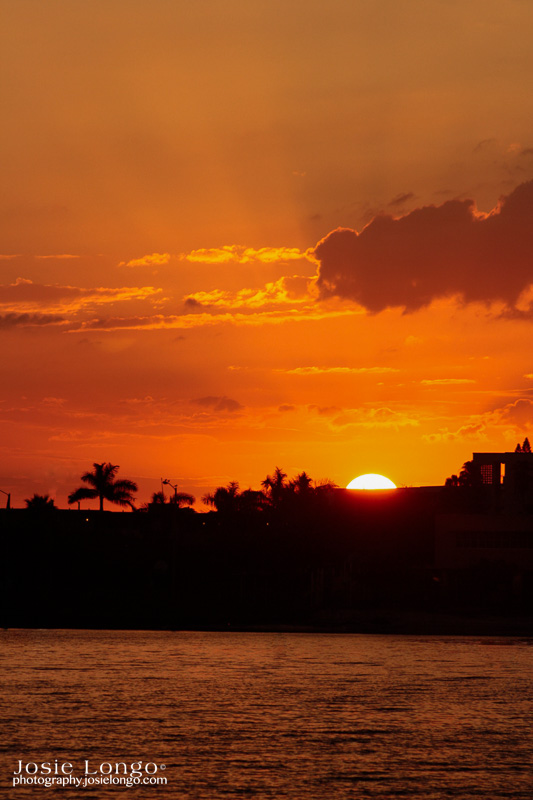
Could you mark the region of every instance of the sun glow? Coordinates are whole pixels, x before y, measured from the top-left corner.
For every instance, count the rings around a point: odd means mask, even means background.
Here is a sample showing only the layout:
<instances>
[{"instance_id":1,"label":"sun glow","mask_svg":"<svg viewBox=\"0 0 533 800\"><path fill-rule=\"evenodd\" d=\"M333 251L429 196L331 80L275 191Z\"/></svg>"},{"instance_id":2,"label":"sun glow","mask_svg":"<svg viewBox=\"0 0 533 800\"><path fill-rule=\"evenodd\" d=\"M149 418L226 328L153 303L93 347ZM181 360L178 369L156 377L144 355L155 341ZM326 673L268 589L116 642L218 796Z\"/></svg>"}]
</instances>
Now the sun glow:
<instances>
[{"instance_id":1,"label":"sun glow","mask_svg":"<svg viewBox=\"0 0 533 800\"><path fill-rule=\"evenodd\" d=\"M397 489L396 485L390 480L384 476L378 474L370 473L361 475L356 478L349 483L346 488L358 490L370 490Z\"/></svg>"}]
</instances>

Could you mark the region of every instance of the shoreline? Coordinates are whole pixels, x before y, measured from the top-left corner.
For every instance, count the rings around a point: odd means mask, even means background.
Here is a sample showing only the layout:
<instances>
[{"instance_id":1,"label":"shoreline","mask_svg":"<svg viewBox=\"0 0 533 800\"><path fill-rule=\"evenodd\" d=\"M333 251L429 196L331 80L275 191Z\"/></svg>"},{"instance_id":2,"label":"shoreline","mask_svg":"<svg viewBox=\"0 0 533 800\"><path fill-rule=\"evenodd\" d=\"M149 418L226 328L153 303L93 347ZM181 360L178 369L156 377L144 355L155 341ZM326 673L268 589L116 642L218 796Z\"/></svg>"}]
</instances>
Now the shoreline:
<instances>
[{"instance_id":1,"label":"shoreline","mask_svg":"<svg viewBox=\"0 0 533 800\"><path fill-rule=\"evenodd\" d=\"M409 613L405 614L361 615L349 621L318 621L310 623L231 623L209 622L175 625L130 625L93 623L67 624L60 621L55 624L18 624L3 628L3 632L22 630L56 631L63 630L154 632L199 632L258 633L379 635L408 636L432 636L533 637L533 616L504 617L493 615L458 615L450 614L434 615Z\"/></svg>"}]
</instances>

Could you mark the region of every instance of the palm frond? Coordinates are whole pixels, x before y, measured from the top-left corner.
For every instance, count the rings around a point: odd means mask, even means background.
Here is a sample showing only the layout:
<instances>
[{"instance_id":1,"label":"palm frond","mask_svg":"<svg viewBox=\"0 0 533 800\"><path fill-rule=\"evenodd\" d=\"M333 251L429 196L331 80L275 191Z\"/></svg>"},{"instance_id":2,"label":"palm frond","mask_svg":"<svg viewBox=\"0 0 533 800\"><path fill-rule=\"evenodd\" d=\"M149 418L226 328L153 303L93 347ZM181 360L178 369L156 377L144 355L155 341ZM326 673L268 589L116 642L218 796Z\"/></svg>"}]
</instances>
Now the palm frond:
<instances>
[{"instance_id":1,"label":"palm frond","mask_svg":"<svg viewBox=\"0 0 533 800\"><path fill-rule=\"evenodd\" d=\"M98 497L98 492L94 489L84 488L86 487L81 487L76 490L70 493L68 497L68 503L73 504L81 501L87 499L93 499Z\"/></svg>"}]
</instances>

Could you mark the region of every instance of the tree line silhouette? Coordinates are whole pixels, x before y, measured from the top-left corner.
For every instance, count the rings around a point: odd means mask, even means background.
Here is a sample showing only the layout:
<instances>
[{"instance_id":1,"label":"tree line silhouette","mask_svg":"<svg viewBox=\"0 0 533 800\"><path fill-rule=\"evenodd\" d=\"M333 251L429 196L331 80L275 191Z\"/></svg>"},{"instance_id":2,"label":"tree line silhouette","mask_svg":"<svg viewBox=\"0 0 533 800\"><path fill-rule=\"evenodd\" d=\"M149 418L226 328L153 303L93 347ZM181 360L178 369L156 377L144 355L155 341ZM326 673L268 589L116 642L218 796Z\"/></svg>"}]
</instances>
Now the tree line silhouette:
<instances>
[{"instance_id":1,"label":"tree line silhouette","mask_svg":"<svg viewBox=\"0 0 533 800\"><path fill-rule=\"evenodd\" d=\"M96 499L98 510L59 511L50 495L34 495L26 500L27 509L0 510L0 622L11 627L81 627L190 628L267 625L347 626L360 631L411 630L411 615L430 611L434 613L514 614L533 599L533 574L521 565L494 564L483 549L480 562L455 570L443 570L435 560L435 521L438 514L481 512L492 515L492 506L485 504L483 488L467 488L476 475L467 461L454 483L437 491L358 492L338 491L332 481L314 481L305 470L291 478L278 466L262 480L260 489L243 489L233 480L201 498L207 513L199 514L190 508L195 499L166 480L148 503L135 508L136 482L119 478L119 467L109 462L95 463L68 497L70 505ZM101 513L108 504L136 510L133 514ZM519 452L529 452L525 441ZM164 493L164 484L174 491Z\"/></svg>"},{"instance_id":2,"label":"tree line silhouette","mask_svg":"<svg viewBox=\"0 0 533 800\"><path fill-rule=\"evenodd\" d=\"M262 490L245 489L241 491L238 481L231 481L225 486L219 486L214 492L205 494L201 501L207 506L222 514L247 513L293 506L297 502L324 495L339 487L331 480L315 481L304 471L289 479L287 475L280 467L276 467L273 473L261 482ZM177 491L177 486L173 486L174 492L167 498L163 489L152 494L150 502L136 509L134 496L138 489L136 482L126 479L117 479L116 475L120 467L109 462L94 462L92 471L87 471L80 478L86 484L68 494L68 505L80 504L83 500L98 499L100 512L104 510L104 501L137 510L146 511L152 506L172 505L178 508L194 505L196 499L192 494ZM48 495L36 494L25 500L26 507L35 511L49 511L57 508L55 500ZM166 480L162 482L171 485L170 481Z\"/></svg>"},{"instance_id":3,"label":"tree line silhouette","mask_svg":"<svg viewBox=\"0 0 533 800\"><path fill-rule=\"evenodd\" d=\"M214 492L203 495L202 500L203 504L222 514L249 513L267 510L290 509L299 503L323 496L339 487L330 479L315 481L304 470L290 480L284 470L276 465L273 473L266 476L262 482L260 490L247 489L241 490L238 481L231 481L225 486L218 486ZM163 489L153 493L149 502L142 505L140 509L136 509L134 496L139 486L133 481L126 479L117 479L116 475L120 467L109 462L94 462L92 470L81 475L81 480L86 484L68 494L68 505L80 504L82 500L98 499L100 512L104 507L104 501L134 510L148 511L151 506L172 505L178 508L194 505L196 499L191 493L181 492L167 480L163 481L175 490L167 499ZM445 480L445 487L476 487L480 485L480 476L471 459L463 463L459 475L453 474ZM25 500L26 507L35 511L45 511L57 508L55 500L48 495L36 494ZM533 453L527 436L522 444L517 443L514 453Z\"/></svg>"}]
</instances>

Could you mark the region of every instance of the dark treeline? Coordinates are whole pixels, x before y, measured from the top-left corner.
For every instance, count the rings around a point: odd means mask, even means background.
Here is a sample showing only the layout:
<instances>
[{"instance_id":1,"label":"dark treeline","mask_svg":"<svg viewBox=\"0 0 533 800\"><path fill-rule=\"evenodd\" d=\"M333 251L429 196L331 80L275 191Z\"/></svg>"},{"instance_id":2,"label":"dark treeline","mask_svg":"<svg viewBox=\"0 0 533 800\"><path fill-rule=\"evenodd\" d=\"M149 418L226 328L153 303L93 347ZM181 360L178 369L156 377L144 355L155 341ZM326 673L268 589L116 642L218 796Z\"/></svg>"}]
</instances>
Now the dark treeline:
<instances>
[{"instance_id":1,"label":"dark treeline","mask_svg":"<svg viewBox=\"0 0 533 800\"><path fill-rule=\"evenodd\" d=\"M234 482L204 498L213 510L202 514L185 505L188 500L169 502L161 496L134 513L56 509L50 502L31 502L26 509L0 510L2 577L1 624L9 627L206 628L305 627L364 631L447 630L446 615L483 618L522 615L533 597L531 572L523 576L517 592L516 569L483 561L450 575L435 562L434 537L436 519L439 513L463 509L470 496L479 511L478 488L449 486L429 492L408 489L385 492L354 492L336 488L329 482L316 485L304 472L291 482L280 469L264 480L262 491L242 490ZM449 624L449 632L462 632L455 622Z\"/></svg>"}]
</instances>

